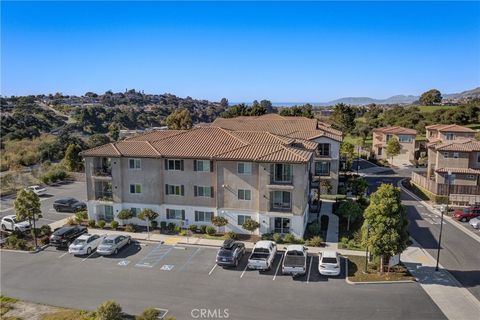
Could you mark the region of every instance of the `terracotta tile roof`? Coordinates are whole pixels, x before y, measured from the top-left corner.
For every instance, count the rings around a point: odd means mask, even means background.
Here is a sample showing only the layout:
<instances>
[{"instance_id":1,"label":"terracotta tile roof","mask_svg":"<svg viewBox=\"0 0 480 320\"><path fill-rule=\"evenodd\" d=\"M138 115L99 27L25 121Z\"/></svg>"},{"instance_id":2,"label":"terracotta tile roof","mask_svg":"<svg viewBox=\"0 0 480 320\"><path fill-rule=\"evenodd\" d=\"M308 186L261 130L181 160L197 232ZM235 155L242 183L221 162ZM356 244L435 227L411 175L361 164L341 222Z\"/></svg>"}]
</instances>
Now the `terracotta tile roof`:
<instances>
[{"instance_id":1,"label":"terracotta tile roof","mask_svg":"<svg viewBox=\"0 0 480 320\"><path fill-rule=\"evenodd\" d=\"M469 168L440 168L434 171L441 173L446 173L451 172L451 173L470 174L480 174L480 170Z\"/></svg>"},{"instance_id":2,"label":"terracotta tile roof","mask_svg":"<svg viewBox=\"0 0 480 320\"><path fill-rule=\"evenodd\" d=\"M301 139L295 139L282 136L278 136L268 132L252 131L232 131L217 127L203 127L189 130L179 131L168 130L158 135L159 131L137 136L131 139L105 145L82 152L82 156L100 156L117 157L121 156L177 158L192 158L226 160L244 160L272 162L288 162L301 163L309 161L318 143Z\"/></svg>"},{"instance_id":3,"label":"terracotta tile roof","mask_svg":"<svg viewBox=\"0 0 480 320\"><path fill-rule=\"evenodd\" d=\"M438 151L458 151L469 152L480 151L480 141L478 141L474 139L463 139L461 140L454 140L439 144L435 144L434 143L433 148Z\"/></svg>"},{"instance_id":4,"label":"terracotta tile roof","mask_svg":"<svg viewBox=\"0 0 480 320\"><path fill-rule=\"evenodd\" d=\"M458 125L454 124L448 124L450 125L442 124L436 124L434 125L426 126L426 129L432 130L436 130L442 132L465 132L469 133L472 132L476 132L473 129Z\"/></svg>"},{"instance_id":5,"label":"terracotta tile roof","mask_svg":"<svg viewBox=\"0 0 480 320\"><path fill-rule=\"evenodd\" d=\"M377 128L373 129L373 132L378 132L386 134L388 133L395 134L401 134L412 135L416 135L417 131L416 130L403 127L395 126L390 126L392 127L387 127Z\"/></svg>"},{"instance_id":6,"label":"terracotta tile roof","mask_svg":"<svg viewBox=\"0 0 480 320\"><path fill-rule=\"evenodd\" d=\"M330 125L320 122L315 119L311 119L303 117L286 117L275 114L268 114L260 116L244 116L233 118L217 118L210 126L223 128L236 131L265 131L277 135L294 138L299 138L308 140L323 136L333 139L337 141L342 141L342 132L332 128Z\"/></svg>"}]
</instances>

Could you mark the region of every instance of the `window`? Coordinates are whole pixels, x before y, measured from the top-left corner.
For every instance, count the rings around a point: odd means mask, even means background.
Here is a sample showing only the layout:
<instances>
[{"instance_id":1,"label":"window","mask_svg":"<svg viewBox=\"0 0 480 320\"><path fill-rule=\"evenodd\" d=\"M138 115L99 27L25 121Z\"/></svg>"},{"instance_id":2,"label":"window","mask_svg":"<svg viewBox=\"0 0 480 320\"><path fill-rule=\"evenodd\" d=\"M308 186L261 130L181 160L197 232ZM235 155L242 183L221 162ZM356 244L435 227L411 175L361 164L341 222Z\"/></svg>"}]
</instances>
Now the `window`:
<instances>
[{"instance_id":1,"label":"window","mask_svg":"<svg viewBox=\"0 0 480 320\"><path fill-rule=\"evenodd\" d=\"M290 164L274 164L273 167L274 174L273 177L273 182L277 182L284 183L286 182L291 183L292 181L292 165Z\"/></svg>"},{"instance_id":2,"label":"window","mask_svg":"<svg viewBox=\"0 0 480 320\"><path fill-rule=\"evenodd\" d=\"M168 195L184 196L184 186L182 185L172 185L166 184L165 187L165 194Z\"/></svg>"},{"instance_id":3,"label":"window","mask_svg":"<svg viewBox=\"0 0 480 320\"><path fill-rule=\"evenodd\" d=\"M166 170L173 171L183 171L184 169L184 161L182 160L177 160L165 159L165 166Z\"/></svg>"},{"instance_id":4,"label":"window","mask_svg":"<svg viewBox=\"0 0 480 320\"><path fill-rule=\"evenodd\" d=\"M241 162L237 164L237 170L238 174L251 175L252 171L252 165L251 163Z\"/></svg>"},{"instance_id":5,"label":"window","mask_svg":"<svg viewBox=\"0 0 480 320\"><path fill-rule=\"evenodd\" d=\"M194 196L197 197L212 197L213 199L214 193L214 188L209 186L194 186Z\"/></svg>"},{"instance_id":6,"label":"window","mask_svg":"<svg viewBox=\"0 0 480 320\"><path fill-rule=\"evenodd\" d=\"M467 175L467 180L475 180L476 178L476 176L474 175Z\"/></svg>"},{"instance_id":7,"label":"window","mask_svg":"<svg viewBox=\"0 0 480 320\"><path fill-rule=\"evenodd\" d=\"M133 194L140 194L141 192L141 185L139 184L130 184L130 193Z\"/></svg>"},{"instance_id":8,"label":"window","mask_svg":"<svg viewBox=\"0 0 480 320\"><path fill-rule=\"evenodd\" d=\"M251 219L251 217L247 215L238 215L237 218L237 225L243 225L246 221Z\"/></svg>"},{"instance_id":9,"label":"window","mask_svg":"<svg viewBox=\"0 0 480 320\"><path fill-rule=\"evenodd\" d=\"M446 140L454 140L455 137L453 133L446 133L445 136L446 136Z\"/></svg>"},{"instance_id":10,"label":"window","mask_svg":"<svg viewBox=\"0 0 480 320\"><path fill-rule=\"evenodd\" d=\"M286 191L273 191L271 194L272 204L272 208L275 209L290 209L291 207L291 193Z\"/></svg>"},{"instance_id":11,"label":"window","mask_svg":"<svg viewBox=\"0 0 480 320\"><path fill-rule=\"evenodd\" d=\"M330 162L326 161L316 161L315 164L315 175L318 176L329 176L330 174Z\"/></svg>"},{"instance_id":12,"label":"window","mask_svg":"<svg viewBox=\"0 0 480 320\"><path fill-rule=\"evenodd\" d=\"M133 217L137 217L140 213L143 210L140 208L130 208L131 214L132 212Z\"/></svg>"},{"instance_id":13,"label":"window","mask_svg":"<svg viewBox=\"0 0 480 320\"><path fill-rule=\"evenodd\" d=\"M213 172L213 162L212 162L209 160L194 160L194 171L205 172Z\"/></svg>"},{"instance_id":14,"label":"window","mask_svg":"<svg viewBox=\"0 0 480 320\"><path fill-rule=\"evenodd\" d=\"M251 200L251 190L245 189L238 189L238 199L241 200Z\"/></svg>"},{"instance_id":15,"label":"window","mask_svg":"<svg viewBox=\"0 0 480 320\"><path fill-rule=\"evenodd\" d=\"M477 162L480 163L480 152L477 156Z\"/></svg>"},{"instance_id":16,"label":"window","mask_svg":"<svg viewBox=\"0 0 480 320\"><path fill-rule=\"evenodd\" d=\"M449 157L449 153L448 152L444 152L443 154L444 158L448 158Z\"/></svg>"},{"instance_id":17,"label":"window","mask_svg":"<svg viewBox=\"0 0 480 320\"><path fill-rule=\"evenodd\" d=\"M453 154L453 158L458 159L459 157L459 153L458 152L454 152Z\"/></svg>"},{"instance_id":18,"label":"window","mask_svg":"<svg viewBox=\"0 0 480 320\"><path fill-rule=\"evenodd\" d=\"M330 144L328 143L320 143L322 144L318 144L317 150L317 154L318 156L322 156L326 157L330 156Z\"/></svg>"},{"instance_id":19,"label":"window","mask_svg":"<svg viewBox=\"0 0 480 320\"><path fill-rule=\"evenodd\" d=\"M276 217L274 220L274 232L283 234L291 232L290 231L290 220L291 219L287 218Z\"/></svg>"},{"instance_id":20,"label":"window","mask_svg":"<svg viewBox=\"0 0 480 320\"><path fill-rule=\"evenodd\" d=\"M399 135L399 142L408 143L412 142L412 136L406 135Z\"/></svg>"},{"instance_id":21,"label":"window","mask_svg":"<svg viewBox=\"0 0 480 320\"><path fill-rule=\"evenodd\" d=\"M213 217L213 212L195 211L195 221L198 222L211 222Z\"/></svg>"},{"instance_id":22,"label":"window","mask_svg":"<svg viewBox=\"0 0 480 320\"><path fill-rule=\"evenodd\" d=\"M167 219L174 220L185 220L185 210L175 209L166 209Z\"/></svg>"},{"instance_id":23,"label":"window","mask_svg":"<svg viewBox=\"0 0 480 320\"><path fill-rule=\"evenodd\" d=\"M379 146L377 152L380 157L382 154L382 148L380 147Z\"/></svg>"},{"instance_id":24,"label":"window","mask_svg":"<svg viewBox=\"0 0 480 320\"><path fill-rule=\"evenodd\" d=\"M387 134L386 137L386 142L388 142L392 137L392 135L391 134Z\"/></svg>"},{"instance_id":25,"label":"window","mask_svg":"<svg viewBox=\"0 0 480 320\"><path fill-rule=\"evenodd\" d=\"M129 169L136 170L142 169L141 168L141 160L139 159L129 159Z\"/></svg>"}]
</instances>

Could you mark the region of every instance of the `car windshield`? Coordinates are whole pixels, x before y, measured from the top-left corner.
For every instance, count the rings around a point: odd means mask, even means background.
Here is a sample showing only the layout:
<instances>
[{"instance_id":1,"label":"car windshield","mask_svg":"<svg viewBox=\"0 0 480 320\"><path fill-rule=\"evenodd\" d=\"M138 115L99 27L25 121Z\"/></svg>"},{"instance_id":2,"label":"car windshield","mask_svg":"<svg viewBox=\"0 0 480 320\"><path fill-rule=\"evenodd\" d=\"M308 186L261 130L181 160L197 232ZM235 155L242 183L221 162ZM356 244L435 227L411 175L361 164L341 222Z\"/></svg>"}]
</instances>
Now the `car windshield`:
<instances>
[{"instance_id":1,"label":"car windshield","mask_svg":"<svg viewBox=\"0 0 480 320\"><path fill-rule=\"evenodd\" d=\"M73 243L74 245L78 245L83 244L87 241L84 239L76 239Z\"/></svg>"},{"instance_id":2,"label":"car windshield","mask_svg":"<svg viewBox=\"0 0 480 320\"><path fill-rule=\"evenodd\" d=\"M335 258L329 257L325 257L323 258L322 259L322 265L323 263L330 264L337 264L337 259Z\"/></svg>"},{"instance_id":3,"label":"car windshield","mask_svg":"<svg viewBox=\"0 0 480 320\"><path fill-rule=\"evenodd\" d=\"M463 211L465 213L470 213L470 209L468 208L464 208Z\"/></svg>"},{"instance_id":4,"label":"car windshield","mask_svg":"<svg viewBox=\"0 0 480 320\"><path fill-rule=\"evenodd\" d=\"M114 244L114 240L112 239L105 239L102 244L106 244L109 245Z\"/></svg>"},{"instance_id":5,"label":"car windshield","mask_svg":"<svg viewBox=\"0 0 480 320\"><path fill-rule=\"evenodd\" d=\"M219 251L218 255L222 257L231 257L232 255L232 250L222 249L220 250Z\"/></svg>"},{"instance_id":6,"label":"car windshield","mask_svg":"<svg viewBox=\"0 0 480 320\"><path fill-rule=\"evenodd\" d=\"M18 223L18 220L17 219L13 217L12 219L13 223Z\"/></svg>"}]
</instances>

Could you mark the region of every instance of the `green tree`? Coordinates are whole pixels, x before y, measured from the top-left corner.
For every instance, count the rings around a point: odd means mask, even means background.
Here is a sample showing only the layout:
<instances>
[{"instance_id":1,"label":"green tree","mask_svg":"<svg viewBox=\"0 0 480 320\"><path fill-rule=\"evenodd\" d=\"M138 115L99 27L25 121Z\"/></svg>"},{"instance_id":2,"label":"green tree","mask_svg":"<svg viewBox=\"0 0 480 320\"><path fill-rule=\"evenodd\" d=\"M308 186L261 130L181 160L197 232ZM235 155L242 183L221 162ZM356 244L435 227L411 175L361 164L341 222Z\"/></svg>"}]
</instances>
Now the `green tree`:
<instances>
[{"instance_id":1,"label":"green tree","mask_svg":"<svg viewBox=\"0 0 480 320\"><path fill-rule=\"evenodd\" d=\"M248 219L242 224L242 228L246 230L251 232L253 234L254 231L260 227L260 224L256 221L252 219Z\"/></svg>"},{"instance_id":2,"label":"green tree","mask_svg":"<svg viewBox=\"0 0 480 320\"><path fill-rule=\"evenodd\" d=\"M392 165L393 163L393 157L394 157L400 154L401 149L401 145L397 138L395 137L393 137L389 139L387 143L386 153L388 157L391 157Z\"/></svg>"},{"instance_id":3,"label":"green tree","mask_svg":"<svg viewBox=\"0 0 480 320\"><path fill-rule=\"evenodd\" d=\"M442 96L440 91L436 89L431 89L431 90L424 92L420 97L420 103L424 105L433 105L442 101Z\"/></svg>"},{"instance_id":4,"label":"green tree","mask_svg":"<svg viewBox=\"0 0 480 320\"><path fill-rule=\"evenodd\" d=\"M362 216L363 212L363 211L360 205L356 202L351 200L348 200L343 202L339 205L338 212L343 217L347 218L347 231L351 230L350 229L350 223L352 220L352 222L356 220Z\"/></svg>"},{"instance_id":5,"label":"green tree","mask_svg":"<svg viewBox=\"0 0 480 320\"><path fill-rule=\"evenodd\" d=\"M273 111L273 107L271 101L267 100L262 100L261 99L260 104L261 107L266 109L266 113L272 113Z\"/></svg>"},{"instance_id":6,"label":"green tree","mask_svg":"<svg viewBox=\"0 0 480 320\"><path fill-rule=\"evenodd\" d=\"M370 196L370 203L364 212L364 222L362 227L363 241L364 245L367 246L372 254L380 257L380 271L383 272L384 264L385 259L402 252L407 248L407 243L409 236L407 230L407 226L408 222L405 209L402 205L400 195L401 195L400 188L397 188L390 184L383 184ZM368 229L368 237L366 236Z\"/></svg>"},{"instance_id":7,"label":"green tree","mask_svg":"<svg viewBox=\"0 0 480 320\"><path fill-rule=\"evenodd\" d=\"M354 145L348 142L344 141L345 142L342 142L340 149L340 155L345 158L346 164L346 168L347 170L351 170L352 164L352 162L355 156L355 149Z\"/></svg>"},{"instance_id":8,"label":"green tree","mask_svg":"<svg viewBox=\"0 0 480 320\"><path fill-rule=\"evenodd\" d=\"M224 98L222 98L220 102L220 106L224 108L227 108L229 104L229 103L228 99Z\"/></svg>"},{"instance_id":9,"label":"green tree","mask_svg":"<svg viewBox=\"0 0 480 320\"><path fill-rule=\"evenodd\" d=\"M78 154L82 151L82 149L79 145L75 144L70 144L67 149L65 153L64 162L67 169L67 170L72 171L81 171L83 167L82 157Z\"/></svg>"},{"instance_id":10,"label":"green tree","mask_svg":"<svg viewBox=\"0 0 480 320\"><path fill-rule=\"evenodd\" d=\"M212 218L212 224L220 228L221 228L228 224L228 219L227 219L224 217L216 216Z\"/></svg>"},{"instance_id":11,"label":"green tree","mask_svg":"<svg viewBox=\"0 0 480 320\"><path fill-rule=\"evenodd\" d=\"M166 123L169 129L176 130L183 130L192 128L192 120L190 112L188 109L183 108L181 109L177 109L166 118Z\"/></svg>"},{"instance_id":12,"label":"green tree","mask_svg":"<svg viewBox=\"0 0 480 320\"><path fill-rule=\"evenodd\" d=\"M89 137L87 144L89 148L92 148L106 144L110 142L110 138L107 135L103 134L93 134L93 135Z\"/></svg>"},{"instance_id":13,"label":"green tree","mask_svg":"<svg viewBox=\"0 0 480 320\"><path fill-rule=\"evenodd\" d=\"M266 106L262 105L256 100L255 99L252 106L250 109L249 115L254 116L259 116L263 115L267 113L267 109Z\"/></svg>"},{"instance_id":14,"label":"green tree","mask_svg":"<svg viewBox=\"0 0 480 320\"><path fill-rule=\"evenodd\" d=\"M142 210L138 216L138 218L144 221L147 221L147 236L149 239L149 229L151 226L152 221L153 221L158 218L159 214L151 209L147 208L146 208Z\"/></svg>"},{"instance_id":15,"label":"green tree","mask_svg":"<svg viewBox=\"0 0 480 320\"><path fill-rule=\"evenodd\" d=\"M148 308L143 311L142 314L141 314L134 319L138 320L158 320L160 315L160 311L158 309L154 308Z\"/></svg>"},{"instance_id":16,"label":"green tree","mask_svg":"<svg viewBox=\"0 0 480 320\"><path fill-rule=\"evenodd\" d=\"M358 177L360 178L353 179L349 181L349 186L352 192L352 194L358 197L362 197L367 189L368 187L368 183L366 179L362 177Z\"/></svg>"},{"instance_id":17,"label":"green tree","mask_svg":"<svg viewBox=\"0 0 480 320\"><path fill-rule=\"evenodd\" d=\"M131 210L129 209L123 209L118 213L117 218L121 220L122 220L122 224L125 225L125 220L129 220L129 219L133 218L133 214Z\"/></svg>"},{"instance_id":18,"label":"green tree","mask_svg":"<svg viewBox=\"0 0 480 320\"><path fill-rule=\"evenodd\" d=\"M120 127L118 123L116 122L112 122L108 127L109 135L111 139L111 140L116 141L119 139L120 133Z\"/></svg>"},{"instance_id":19,"label":"green tree","mask_svg":"<svg viewBox=\"0 0 480 320\"><path fill-rule=\"evenodd\" d=\"M340 104L335 105L333 112L331 116L331 119L338 128L342 131L346 133L351 133L355 127L355 122L356 114L355 109L351 106L346 105L342 103L338 103Z\"/></svg>"},{"instance_id":20,"label":"green tree","mask_svg":"<svg viewBox=\"0 0 480 320\"><path fill-rule=\"evenodd\" d=\"M40 202L39 196L30 190L21 189L17 193L16 198L13 204L16 215L16 219L19 221L23 221L28 220L31 226L33 220L33 226L34 228L33 233L35 241L35 245L37 246L36 228L35 221L42 217L41 213Z\"/></svg>"},{"instance_id":21,"label":"green tree","mask_svg":"<svg viewBox=\"0 0 480 320\"><path fill-rule=\"evenodd\" d=\"M99 320L121 320L122 318L122 309L120 305L116 302L112 300L107 300L98 307L96 313L96 319Z\"/></svg>"}]
</instances>

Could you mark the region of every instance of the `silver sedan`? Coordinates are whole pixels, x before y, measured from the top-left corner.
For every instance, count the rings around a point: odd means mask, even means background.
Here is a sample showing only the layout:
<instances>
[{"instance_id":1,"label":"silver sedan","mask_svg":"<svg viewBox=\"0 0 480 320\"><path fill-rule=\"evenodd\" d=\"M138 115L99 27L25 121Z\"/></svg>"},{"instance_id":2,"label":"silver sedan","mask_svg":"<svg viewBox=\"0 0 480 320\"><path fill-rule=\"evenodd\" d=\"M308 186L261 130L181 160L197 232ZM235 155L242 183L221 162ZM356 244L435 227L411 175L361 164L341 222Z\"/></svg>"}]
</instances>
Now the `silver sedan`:
<instances>
[{"instance_id":1,"label":"silver sedan","mask_svg":"<svg viewBox=\"0 0 480 320\"><path fill-rule=\"evenodd\" d=\"M118 235L107 235L109 236L105 237L98 247L97 249L97 253L101 255L112 255L112 254L116 255L122 247L123 247L131 243L131 238L130 236Z\"/></svg>"}]
</instances>

